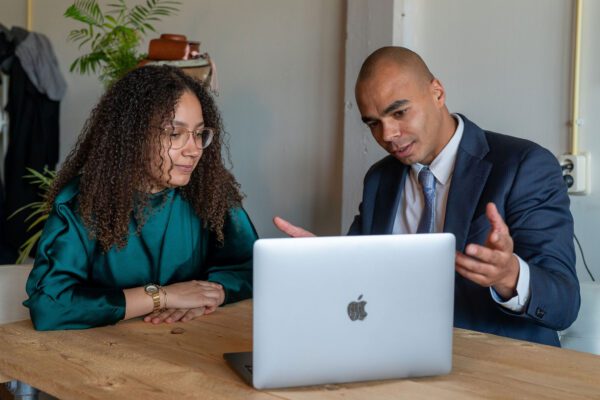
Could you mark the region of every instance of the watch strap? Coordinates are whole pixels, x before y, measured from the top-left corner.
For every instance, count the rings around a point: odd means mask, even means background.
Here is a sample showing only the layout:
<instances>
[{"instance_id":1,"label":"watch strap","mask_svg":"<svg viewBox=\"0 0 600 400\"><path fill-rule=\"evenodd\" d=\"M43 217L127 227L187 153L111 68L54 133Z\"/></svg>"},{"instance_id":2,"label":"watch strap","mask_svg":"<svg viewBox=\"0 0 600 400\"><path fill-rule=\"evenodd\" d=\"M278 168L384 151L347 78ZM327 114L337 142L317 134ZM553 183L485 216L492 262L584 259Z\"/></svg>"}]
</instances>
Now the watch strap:
<instances>
[{"instance_id":1,"label":"watch strap","mask_svg":"<svg viewBox=\"0 0 600 400\"><path fill-rule=\"evenodd\" d=\"M153 307L153 312L156 312L160 310L160 291L156 291L158 292L152 293Z\"/></svg>"},{"instance_id":2,"label":"watch strap","mask_svg":"<svg viewBox=\"0 0 600 400\"><path fill-rule=\"evenodd\" d=\"M157 284L149 284L144 287L145 293L151 297L153 302L153 308L152 312L155 313L161 310L160 303L160 294L162 287Z\"/></svg>"}]
</instances>

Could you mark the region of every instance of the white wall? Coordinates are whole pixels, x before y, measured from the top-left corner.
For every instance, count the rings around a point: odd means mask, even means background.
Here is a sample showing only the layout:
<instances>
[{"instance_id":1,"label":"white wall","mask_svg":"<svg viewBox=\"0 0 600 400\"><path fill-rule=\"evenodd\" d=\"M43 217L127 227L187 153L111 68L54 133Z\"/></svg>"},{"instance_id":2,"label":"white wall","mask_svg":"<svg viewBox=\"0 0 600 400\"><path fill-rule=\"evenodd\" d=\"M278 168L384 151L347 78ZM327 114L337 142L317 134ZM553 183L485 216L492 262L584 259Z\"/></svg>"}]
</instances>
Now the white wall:
<instances>
[{"instance_id":1,"label":"white wall","mask_svg":"<svg viewBox=\"0 0 600 400\"><path fill-rule=\"evenodd\" d=\"M0 0L0 22L8 28L10 29L13 25L21 26L21 27L25 28L27 23L26 1L12 0Z\"/></svg>"},{"instance_id":2,"label":"white wall","mask_svg":"<svg viewBox=\"0 0 600 400\"><path fill-rule=\"evenodd\" d=\"M408 20L412 17L412 29L405 37L406 45L420 53L433 71L447 87L449 110L462 112L485 129L497 131L532 140L544 146L558 156L569 151L569 138L572 36L574 1L556 0L505 0L499 1L457 0L413 1L405 3ZM600 57L595 40L600 34L600 27L596 22L600 16L600 3L595 0L584 0L584 25L581 81L582 85L581 114L586 123L580 130L580 149L592 152L592 157L600 155L600 141L594 139L600 127L600 117L596 111L600 108L599 76ZM595 243L595 227L600 223L600 175L595 167L592 175L594 191L588 196L572 196L572 210L575 220L575 231L583 246L587 261L596 277L600 279L600 250ZM590 280L578 253L578 275L582 281Z\"/></svg>"},{"instance_id":3,"label":"white wall","mask_svg":"<svg viewBox=\"0 0 600 400\"><path fill-rule=\"evenodd\" d=\"M343 195L341 231L346 233L358 208L362 195L362 183L364 175L369 166L387 154L374 141L369 130L361 120L354 94L355 81L363 61L370 53L383 46L392 44L395 39L395 21L397 17L393 12L400 9L401 0L381 0L368 2L363 0L348 0L347 5L345 68L344 99L344 128Z\"/></svg>"},{"instance_id":4,"label":"white wall","mask_svg":"<svg viewBox=\"0 0 600 400\"><path fill-rule=\"evenodd\" d=\"M462 112L486 129L493 130L536 141L557 154L567 150L568 135L571 34L571 1L559 0L504 0L500 1L454 0L416 1L405 1L407 17L413 27L405 36L405 45L417 51L425 60L434 74L443 82L448 93L449 110Z\"/></svg>"},{"instance_id":5,"label":"white wall","mask_svg":"<svg viewBox=\"0 0 600 400\"><path fill-rule=\"evenodd\" d=\"M529 139L539 143L557 155L569 152L569 140L572 21L574 1L558 0L397 0L385 6L387 15L394 15L394 29L388 32L388 44L405 45L418 52L447 88L449 110L463 113L483 128ZM597 138L600 130L600 67L600 56L595 39L600 37L600 26L596 22L600 17L600 3L596 0L584 0L584 24L582 58L581 116L586 123L580 130L580 151L590 151L593 160L600 158L600 142ZM587 261L596 278L600 281L600 249L595 242L596 226L600 225L600 173L597 168L592 168L592 194L587 196L572 196L572 210L575 220L575 231L583 246ZM344 199L342 226L348 228L352 214L346 210L355 210L358 204L355 193L362 185L362 176L368 166L355 153L359 150L372 154L377 144L370 138L365 145L354 145L353 150L344 154ZM578 253L577 271L582 282L590 279L584 269L581 257ZM347 170L354 164L353 174L357 175L357 163L362 169L362 175L347 180ZM345 129L345 142L353 135L361 137L366 133ZM384 23L372 22L376 28L386 29ZM347 114L357 112L346 110L346 121L353 116ZM351 4L361 0L349 0Z\"/></svg>"},{"instance_id":6,"label":"white wall","mask_svg":"<svg viewBox=\"0 0 600 400\"><path fill-rule=\"evenodd\" d=\"M579 146L581 151L589 151L592 157L591 180L591 194L587 196L572 196L572 209L575 220L575 231L583 247L588 265L596 278L596 282L600 282L600 248L597 243L597 234L600 223L600 164L600 103L600 51L598 47L598 39L600 35L600 26L597 22L600 18L600 0L584 0L582 42L580 114L584 124L579 129L580 141ZM578 273L582 280L589 280L583 268L582 261L578 254Z\"/></svg>"},{"instance_id":7,"label":"white wall","mask_svg":"<svg viewBox=\"0 0 600 400\"><path fill-rule=\"evenodd\" d=\"M344 72L344 29L346 8L344 0L251 0L186 0L179 15L157 25L160 31L182 33L200 41L218 63L221 89L219 100L230 135L234 171L248 196L246 204L262 236L276 235L269 218L276 212L322 234L334 234L347 229L358 204L364 172L372 160L382 155L366 131L356 131L350 124L360 122L351 102L354 93L346 94L346 139L342 135ZM483 127L534 140L558 155L568 150L569 91L572 13L573 0L382 0L378 1L348 0L349 17L358 16L348 27L348 39L362 40L361 49L346 63L346 89L353 86L357 66L374 47L387 44L405 44L419 52L446 86L451 110L465 113ZM82 77L67 72L70 62L79 54L75 45L64 40L75 25L61 16L70 0L34 1L33 28L50 36L70 87L61 107L62 159L103 88L94 77ZM600 1L584 0L581 113L584 123L580 130L580 150L590 152L593 160L599 159L600 95L600 54L593 39L600 36ZM595 277L600 278L600 251L593 238L600 216L600 172L592 167L592 195L571 197L577 232ZM0 23L25 25L25 0L0 0ZM343 219L340 219L342 152L344 146ZM578 255L578 274L583 281L588 279ZM358 144L347 146L350 134ZM358 29L367 36L351 36ZM388 30L390 15L393 19L391 35Z\"/></svg>"},{"instance_id":8,"label":"white wall","mask_svg":"<svg viewBox=\"0 0 600 400\"><path fill-rule=\"evenodd\" d=\"M187 0L180 8L179 14L156 24L158 32L186 34L190 40L202 41L201 51L208 51L217 64L220 89L219 102L230 138L233 171L247 196L245 204L261 236L278 236L271 223L273 214L279 214L321 234L338 234L340 224L341 190L343 67L343 37L345 18L344 0L305 0L301 1L261 0ZM103 91L96 77L84 77L67 72L70 63L79 53L75 44L66 42L67 33L78 25L62 17L71 0L34 1L33 30L46 34L52 41L69 86L67 94L61 105L61 161L65 157L81 128L89 111ZM6 25L26 23L6 18L5 10L25 4L24 0L1 0L0 21Z\"/></svg>"}]
</instances>

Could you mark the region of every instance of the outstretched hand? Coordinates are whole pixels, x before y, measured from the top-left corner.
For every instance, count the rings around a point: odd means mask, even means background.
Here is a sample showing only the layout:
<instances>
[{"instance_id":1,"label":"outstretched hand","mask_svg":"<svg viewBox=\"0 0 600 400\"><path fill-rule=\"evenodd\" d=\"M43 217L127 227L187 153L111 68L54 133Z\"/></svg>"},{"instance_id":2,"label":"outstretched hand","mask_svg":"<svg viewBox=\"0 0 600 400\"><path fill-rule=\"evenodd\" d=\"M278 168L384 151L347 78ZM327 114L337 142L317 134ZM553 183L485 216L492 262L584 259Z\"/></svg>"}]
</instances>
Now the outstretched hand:
<instances>
[{"instance_id":1,"label":"outstretched hand","mask_svg":"<svg viewBox=\"0 0 600 400\"><path fill-rule=\"evenodd\" d=\"M282 232L286 234L291 237L312 237L316 236L316 235L304 229L294 225L287 221L277 216L273 218L274 225Z\"/></svg>"},{"instance_id":2,"label":"outstretched hand","mask_svg":"<svg viewBox=\"0 0 600 400\"><path fill-rule=\"evenodd\" d=\"M508 228L498 211L494 203L488 203L486 209L486 215L491 224L491 228L484 245L468 244L465 249L465 254L456 252L456 271L464 277L482 286L491 287L504 299L510 299L516 295L516 289L519 273L519 261L513 253L513 241Z\"/></svg>"}]
</instances>

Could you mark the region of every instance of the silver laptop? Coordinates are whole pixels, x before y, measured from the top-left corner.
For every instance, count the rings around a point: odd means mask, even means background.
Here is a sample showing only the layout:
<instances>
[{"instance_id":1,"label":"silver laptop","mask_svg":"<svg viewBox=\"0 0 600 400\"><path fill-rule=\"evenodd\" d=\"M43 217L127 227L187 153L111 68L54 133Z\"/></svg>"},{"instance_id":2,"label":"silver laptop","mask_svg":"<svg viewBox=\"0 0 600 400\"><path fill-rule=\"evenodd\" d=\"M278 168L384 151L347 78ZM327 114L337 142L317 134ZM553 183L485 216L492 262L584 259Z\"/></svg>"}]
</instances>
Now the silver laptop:
<instances>
[{"instance_id":1,"label":"silver laptop","mask_svg":"<svg viewBox=\"0 0 600 400\"><path fill-rule=\"evenodd\" d=\"M225 358L236 371L257 389L286 387L449 374L452 363L455 239L453 234L439 234L356 236L257 240L254 250L253 353L225 353Z\"/></svg>"}]
</instances>

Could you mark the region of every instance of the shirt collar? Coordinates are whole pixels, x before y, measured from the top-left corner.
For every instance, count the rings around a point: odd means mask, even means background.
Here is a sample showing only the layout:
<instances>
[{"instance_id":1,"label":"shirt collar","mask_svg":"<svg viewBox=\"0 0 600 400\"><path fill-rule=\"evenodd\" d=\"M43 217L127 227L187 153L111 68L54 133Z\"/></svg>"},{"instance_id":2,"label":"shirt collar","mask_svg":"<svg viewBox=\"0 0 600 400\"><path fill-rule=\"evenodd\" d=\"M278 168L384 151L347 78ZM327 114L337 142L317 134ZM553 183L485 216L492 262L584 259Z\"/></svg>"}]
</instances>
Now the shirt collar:
<instances>
[{"instance_id":1,"label":"shirt collar","mask_svg":"<svg viewBox=\"0 0 600 400\"><path fill-rule=\"evenodd\" d=\"M461 117L457 114L452 114L458 123L455 132L450 140L438 155L431 163L429 167L437 181L443 185L445 185L449 180L452 174L460 142L461 141L464 129L464 123ZM424 165L419 163L411 164L411 168L416 177Z\"/></svg>"}]
</instances>

